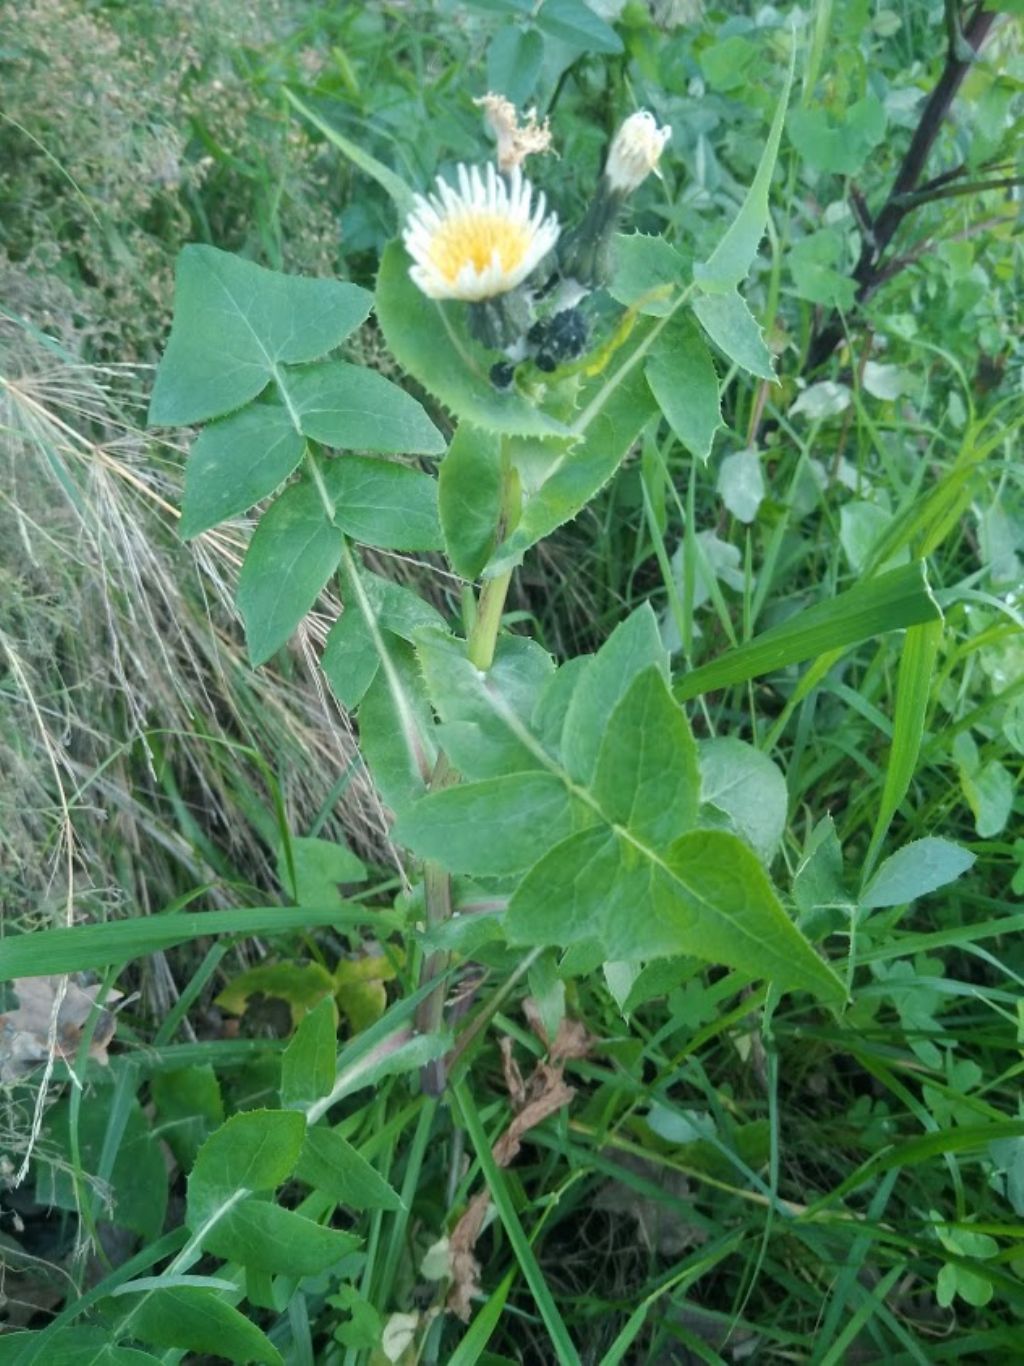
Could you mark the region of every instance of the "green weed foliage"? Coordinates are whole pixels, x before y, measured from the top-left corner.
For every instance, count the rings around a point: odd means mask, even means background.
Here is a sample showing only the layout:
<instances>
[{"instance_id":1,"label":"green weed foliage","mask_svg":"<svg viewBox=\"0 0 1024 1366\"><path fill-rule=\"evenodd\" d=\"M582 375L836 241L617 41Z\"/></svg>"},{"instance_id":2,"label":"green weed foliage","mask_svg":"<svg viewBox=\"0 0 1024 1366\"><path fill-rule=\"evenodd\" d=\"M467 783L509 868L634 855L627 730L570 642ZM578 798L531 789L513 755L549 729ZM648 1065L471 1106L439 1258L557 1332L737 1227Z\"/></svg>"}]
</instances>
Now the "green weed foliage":
<instances>
[{"instance_id":1,"label":"green weed foliage","mask_svg":"<svg viewBox=\"0 0 1024 1366\"><path fill-rule=\"evenodd\" d=\"M336 1366L430 1363L895 1362L1016 1359L1024 1330L1023 913L1024 493L1020 251L1024 52L1016 2L749 6L550 0L366 6L46 3L0 20L2 219L0 223L0 681L0 857L0 1365L227 1361ZM480 117L487 91L539 112L526 174L561 221L561 241L520 281L468 290L417 197L498 156L513 187L505 109Z\"/></svg>"}]
</instances>

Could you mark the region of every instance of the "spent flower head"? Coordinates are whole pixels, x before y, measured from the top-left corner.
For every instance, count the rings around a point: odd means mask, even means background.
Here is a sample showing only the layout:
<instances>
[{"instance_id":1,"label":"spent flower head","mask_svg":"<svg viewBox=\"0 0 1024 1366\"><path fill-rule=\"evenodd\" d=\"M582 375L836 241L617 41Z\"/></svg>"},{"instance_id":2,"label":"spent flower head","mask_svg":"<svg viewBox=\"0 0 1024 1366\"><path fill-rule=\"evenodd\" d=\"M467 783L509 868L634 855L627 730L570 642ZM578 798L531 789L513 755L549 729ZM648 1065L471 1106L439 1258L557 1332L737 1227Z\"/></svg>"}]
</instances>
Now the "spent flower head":
<instances>
[{"instance_id":1,"label":"spent flower head","mask_svg":"<svg viewBox=\"0 0 1024 1366\"><path fill-rule=\"evenodd\" d=\"M535 192L516 165L504 177L490 164L484 170L458 165L458 190L438 176L436 193L416 196L403 231L404 243L414 263L409 270L412 280L428 297L476 302L492 299L514 290L531 274L556 243L560 230L556 214L546 215L545 195Z\"/></svg>"},{"instance_id":2,"label":"spent flower head","mask_svg":"<svg viewBox=\"0 0 1024 1366\"><path fill-rule=\"evenodd\" d=\"M485 120L497 141L496 156L499 169L505 173L523 164L528 156L550 151L552 139L548 119L539 124L536 108L525 112L521 124L514 104L502 95L490 92L473 101L483 109Z\"/></svg>"}]
</instances>

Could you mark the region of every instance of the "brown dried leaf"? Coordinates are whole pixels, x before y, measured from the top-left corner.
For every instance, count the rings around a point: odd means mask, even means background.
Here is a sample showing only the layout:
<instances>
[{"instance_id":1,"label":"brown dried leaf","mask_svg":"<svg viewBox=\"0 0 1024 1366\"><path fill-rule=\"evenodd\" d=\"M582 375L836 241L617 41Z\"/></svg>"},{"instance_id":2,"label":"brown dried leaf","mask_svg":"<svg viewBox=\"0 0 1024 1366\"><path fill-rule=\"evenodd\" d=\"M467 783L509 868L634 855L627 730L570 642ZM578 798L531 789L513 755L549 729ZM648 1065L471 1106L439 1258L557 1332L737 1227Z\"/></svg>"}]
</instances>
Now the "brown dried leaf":
<instances>
[{"instance_id":1,"label":"brown dried leaf","mask_svg":"<svg viewBox=\"0 0 1024 1366\"><path fill-rule=\"evenodd\" d=\"M48 1057L51 1023L62 980L60 976L17 978L12 984L19 1002L19 1008L0 1016L0 1081L10 1082L28 1073ZM101 988L99 984L83 988L70 978L57 1017L56 1040L56 1056L68 1062L76 1056L84 1028ZM116 1031L116 1016L104 1009L96 1020L88 1055L104 1066L108 1061L107 1051ZM109 991L105 1001L112 1003L122 998L123 992Z\"/></svg>"},{"instance_id":2,"label":"brown dried leaf","mask_svg":"<svg viewBox=\"0 0 1024 1366\"><path fill-rule=\"evenodd\" d=\"M473 1249L482 1229L490 1204L489 1191L485 1189L476 1195L456 1225L449 1239L450 1272L452 1279L452 1284L447 1300L447 1307L464 1322L468 1322L471 1316L471 1301L480 1291L479 1278L480 1266L473 1253Z\"/></svg>"},{"instance_id":3,"label":"brown dried leaf","mask_svg":"<svg viewBox=\"0 0 1024 1366\"><path fill-rule=\"evenodd\" d=\"M562 1017L555 1040L550 1049L550 1059L555 1063L587 1057L594 1041L581 1022Z\"/></svg>"},{"instance_id":4,"label":"brown dried leaf","mask_svg":"<svg viewBox=\"0 0 1024 1366\"><path fill-rule=\"evenodd\" d=\"M539 1063L526 1086L531 1097L520 1112L515 1116L506 1131L493 1146L493 1156L500 1167L508 1166L520 1150L523 1136L549 1116L571 1102L575 1095L575 1089L564 1084L561 1068Z\"/></svg>"},{"instance_id":5,"label":"brown dried leaf","mask_svg":"<svg viewBox=\"0 0 1024 1366\"><path fill-rule=\"evenodd\" d=\"M503 1035L499 1040L499 1050L501 1054L503 1076L513 1110L519 1110L526 1102L526 1090L521 1072L512 1055L513 1042L509 1036Z\"/></svg>"}]
</instances>

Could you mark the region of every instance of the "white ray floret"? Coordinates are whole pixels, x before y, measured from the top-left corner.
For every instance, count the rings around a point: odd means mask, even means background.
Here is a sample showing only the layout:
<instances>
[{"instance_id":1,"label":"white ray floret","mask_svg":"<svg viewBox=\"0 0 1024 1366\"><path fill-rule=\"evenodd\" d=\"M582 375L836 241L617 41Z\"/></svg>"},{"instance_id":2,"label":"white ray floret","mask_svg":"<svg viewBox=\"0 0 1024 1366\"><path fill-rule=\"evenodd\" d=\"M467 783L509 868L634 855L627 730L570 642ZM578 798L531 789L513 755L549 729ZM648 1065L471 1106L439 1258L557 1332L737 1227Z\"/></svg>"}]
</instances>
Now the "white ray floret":
<instances>
[{"instance_id":1,"label":"white ray floret","mask_svg":"<svg viewBox=\"0 0 1024 1366\"><path fill-rule=\"evenodd\" d=\"M513 290L526 279L557 242L560 229L555 213L546 216L545 195L536 192L516 166L504 177L490 164L486 168L457 166L458 190L438 176L436 193L416 196L403 231L404 243L414 263L409 270L412 280L429 298L474 301L490 299Z\"/></svg>"}]
</instances>

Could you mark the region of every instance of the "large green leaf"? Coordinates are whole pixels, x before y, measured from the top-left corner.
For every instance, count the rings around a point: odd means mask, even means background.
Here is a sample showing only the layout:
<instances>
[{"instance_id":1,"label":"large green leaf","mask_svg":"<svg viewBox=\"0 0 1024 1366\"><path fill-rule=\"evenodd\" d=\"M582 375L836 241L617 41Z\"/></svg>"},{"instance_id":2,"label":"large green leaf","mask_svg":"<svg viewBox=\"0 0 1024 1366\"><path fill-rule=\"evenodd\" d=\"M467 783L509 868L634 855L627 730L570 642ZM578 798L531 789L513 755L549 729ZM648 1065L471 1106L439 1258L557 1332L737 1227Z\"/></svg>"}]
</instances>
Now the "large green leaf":
<instances>
[{"instance_id":1,"label":"large green leaf","mask_svg":"<svg viewBox=\"0 0 1024 1366\"><path fill-rule=\"evenodd\" d=\"M734 291L729 293L700 295L694 300L693 307L696 315L710 338L728 359L756 376L768 379L775 379L771 353L765 343L760 326L739 294Z\"/></svg>"},{"instance_id":2,"label":"large green leaf","mask_svg":"<svg viewBox=\"0 0 1024 1366\"><path fill-rule=\"evenodd\" d=\"M306 1132L305 1118L295 1111L259 1109L235 1114L212 1134L200 1150L188 1181L187 1222L193 1231L210 1226L221 1218L249 1192L270 1192L287 1180L296 1165Z\"/></svg>"},{"instance_id":3,"label":"large green leaf","mask_svg":"<svg viewBox=\"0 0 1024 1366\"><path fill-rule=\"evenodd\" d=\"M430 698L442 721L438 736L443 749L461 774L470 779L488 778L538 767L536 757L509 726L508 718L525 729L542 687L553 672L553 661L533 640L512 636L499 637L491 667L484 673L469 661L465 643L440 631L428 629L416 634L417 652Z\"/></svg>"},{"instance_id":4,"label":"large green leaf","mask_svg":"<svg viewBox=\"0 0 1024 1366\"><path fill-rule=\"evenodd\" d=\"M305 445L303 436L296 431L286 410L281 405L260 403L205 427L193 446L187 462L180 532L187 539L245 511L275 491L299 465Z\"/></svg>"},{"instance_id":5,"label":"large green leaf","mask_svg":"<svg viewBox=\"0 0 1024 1366\"><path fill-rule=\"evenodd\" d=\"M673 701L663 674L654 665L640 672L611 714L604 729L591 791L606 820L629 829L634 838L658 848L696 823L701 782L695 744L682 709Z\"/></svg>"},{"instance_id":6,"label":"large green leaf","mask_svg":"<svg viewBox=\"0 0 1024 1366\"><path fill-rule=\"evenodd\" d=\"M731 294L748 273L765 230L769 211L768 196L776 161L794 74L796 49L794 40L785 82L756 172L739 212L707 261L694 267L694 278L700 288L708 294Z\"/></svg>"},{"instance_id":7,"label":"large green leaf","mask_svg":"<svg viewBox=\"0 0 1024 1366\"><path fill-rule=\"evenodd\" d=\"M580 393L580 413L574 426L580 440L558 451L541 486L527 501L515 532L498 547L485 572L490 576L505 572L519 563L527 549L578 514L612 477L645 425L658 410L640 363L659 325L646 323L639 325L637 345L607 375L601 374Z\"/></svg>"},{"instance_id":8,"label":"large green leaf","mask_svg":"<svg viewBox=\"0 0 1024 1366\"><path fill-rule=\"evenodd\" d=\"M445 439L413 397L378 372L342 361L329 361L280 373L277 381L304 435L334 448L410 454L441 454L445 449Z\"/></svg>"},{"instance_id":9,"label":"large green leaf","mask_svg":"<svg viewBox=\"0 0 1024 1366\"><path fill-rule=\"evenodd\" d=\"M607 720L639 674L653 664L668 678L668 656L661 639L655 614L646 603L615 629L575 682L565 713L560 746L562 762L574 780L589 783L595 771Z\"/></svg>"},{"instance_id":10,"label":"large green leaf","mask_svg":"<svg viewBox=\"0 0 1024 1366\"><path fill-rule=\"evenodd\" d=\"M447 555L454 571L469 581L477 579L494 549L502 501L501 439L496 434L462 421L439 469L439 508Z\"/></svg>"},{"instance_id":11,"label":"large green leaf","mask_svg":"<svg viewBox=\"0 0 1024 1366\"><path fill-rule=\"evenodd\" d=\"M282 1107L300 1109L328 1094L334 1082L337 1051L337 1013L332 999L326 996L304 1016L282 1057L280 1094Z\"/></svg>"},{"instance_id":12,"label":"large green leaf","mask_svg":"<svg viewBox=\"0 0 1024 1366\"><path fill-rule=\"evenodd\" d=\"M843 1000L844 986L793 925L753 852L735 836L722 831L691 831L660 852L634 840L628 830L618 831L605 826L574 835L550 851L527 875L510 901L506 925L510 943L563 945L599 941L608 960L631 960L685 954L728 965L755 978L766 978L785 989L805 989L834 1004Z\"/></svg>"},{"instance_id":13,"label":"large green leaf","mask_svg":"<svg viewBox=\"0 0 1024 1366\"><path fill-rule=\"evenodd\" d=\"M376 547L409 550L440 549L443 543L437 511L437 482L425 473L391 461L348 455L323 463L322 471L325 484L334 503L336 526L357 541Z\"/></svg>"},{"instance_id":14,"label":"large green leaf","mask_svg":"<svg viewBox=\"0 0 1024 1366\"><path fill-rule=\"evenodd\" d=\"M712 357L699 333L688 316L680 313L669 323L653 345L645 366L645 376L659 407L679 441L701 462L707 462L715 432L722 424L718 381Z\"/></svg>"},{"instance_id":15,"label":"large green leaf","mask_svg":"<svg viewBox=\"0 0 1024 1366\"><path fill-rule=\"evenodd\" d=\"M500 876L524 871L535 863L540 853L588 822L585 811L557 775L542 771L527 771L455 786L426 796L406 811L394 829L394 839L422 857L439 861L449 872Z\"/></svg>"},{"instance_id":16,"label":"large green leaf","mask_svg":"<svg viewBox=\"0 0 1024 1366\"><path fill-rule=\"evenodd\" d=\"M443 656L424 666L435 701L452 719L441 732L456 731L466 750L456 761L473 765L485 746L490 782L471 783L458 795L432 794L405 814L401 829L421 851L473 873L501 867L511 873L527 859L531 824L540 855L548 841L545 822L591 823L548 850L525 876L512 897L504 924L511 940L524 946L598 944L605 960L638 959L684 954L707 958L791 988L806 988L829 1000L842 999L843 986L791 922L752 851L735 835L722 831L694 831L700 787L695 747L683 714L671 698L662 657L642 658L649 621L640 611L576 679L563 730L564 753L572 753L574 771L554 757L530 728L528 698L543 689L523 687L518 699L491 674L454 664L455 643L427 642ZM487 831L506 832L510 847L507 863L491 848ZM576 734L596 730L587 745Z\"/></svg>"},{"instance_id":17,"label":"large green leaf","mask_svg":"<svg viewBox=\"0 0 1024 1366\"><path fill-rule=\"evenodd\" d=\"M360 748L383 799L396 813L425 792L427 780L436 762L437 750L432 718L421 674L411 647L402 640L388 640L388 665L380 669L366 693L358 714Z\"/></svg>"},{"instance_id":18,"label":"large green leaf","mask_svg":"<svg viewBox=\"0 0 1024 1366\"><path fill-rule=\"evenodd\" d=\"M298 483L288 488L264 514L250 542L238 581L236 600L244 621L250 657L255 666L264 662L286 643L339 565L342 539L339 529L329 521L316 488L310 483Z\"/></svg>"},{"instance_id":19,"label":"large green leaf","mask_svg":"<svg viewBox=\"0 0 1024 1366\"><path fill-rule=\"evenodd\" d=\"M48 1333L45 1340L40 1342L39 1331L14 1332L8 1328L0 1339L0 1366L17 1366L34 1361L44 1362L46 1366L113 1366L159 1366L159 1358L137 1349L116 1345L109 1330L80 1323ZM34 1355L26 1354L34 1345Z\"/></svg>"},{"instance_id":20,"label":"large green leaf","mask_svg":"<svg viewBox=\"0 0 1024 1366\"><path fill-rule=\"evenodd\" d=\"M466 304L428 300L409 277L410 260L400 242L389 243L382 256L376 291L376 314L388 345L400 365L460 418L465 418L488 431L537 436L566 435L566 428L515 391L498 391L491 383L488 370L499 355L484 351L470 339L466 330Z\"/></svg>"},{"instance_id":21,"label":"large green leaf","mask_svg":"<svg viewBox=\"0 0 1024 1366\"><path fill-rule=\"evenodd\" d=\"M675 686L675 695L683 700L800 662L893 630L941 619L941 613L927 583L923 561L917 561L864 582L836 596L801 611L788 620L682 677Z\"/></svg>"},{"instance_id":22,"label":"large green leaf","mask_svg":"<svg viewBox=\"0 0 1024 1366\"><path fill-rule=\"evenodd\" d=\"M380 1209L396 1211L403 1208L402 1201L394 1190L360 1153L337 1132L327 1127L317 1126L308 1131L295 1173L296 1177L337 1202L359 1210Z\"/></svg>"},{"instance_id":23,"label":"large green leaf","mask_svg":"<svg viewBox=\"0 0 1024 1366\"><path fill-rule=\"evenodd\" d=\"M249 1198L229 1209L203 1237L204 1251L254 1270L296 1277L317 1274L328 1269L358 1246L360 1240L349 1233L323 1226L304 1216L271 1202Z\"/></svg>"},{"instance_id":24,"label":"large green leaf","mask_svg":"<svg viewBox=\"0 0 1024 1366\"><path fill-rule=\"evenodd\" d=\"M179 1349L202 1354L210 1354L240 1363L258 1362L271 1366L281 1366L281 1355L266 1336L241 1313L215 1292L205 1288L180 1286L147 1290L141 1303L130 1314L130 1333L143 1341L158 1347Z\"/></svg>"},{"instance_id":25,"label":"large green leaf","mask_svg":"<svg viewBox=\"0 0 1024 1366\"><path fill-rule=\"evenodd\" d=\"M347 571L343 569L342 590L346 605L344 613L335 623L328 635L320 662L335 694L344 706L352 710L358 705L376 675L380 660L379 652ZM433 607L413 591L361 567L357 570L368 606L379 628L411 642L417 630L425 626L443 627L443 620Z\"/></svg>"},{"instance_id":26,"label":"large green leaf","mask_svg":"<svg viewBox=\"0 0 1024 1366\"><path fill-rule=\"evenodd\" d=\"M184 247L177 262L174 320L168 344L157 371L148 418L150 425L178 425L202 421L235 410L256 397L277 374L280 364L315 360L338 345L367 317L373 299L367 291L347 283L290 276L265 269L252 262L203 244Z\"/></svg>"}]
</instances>

